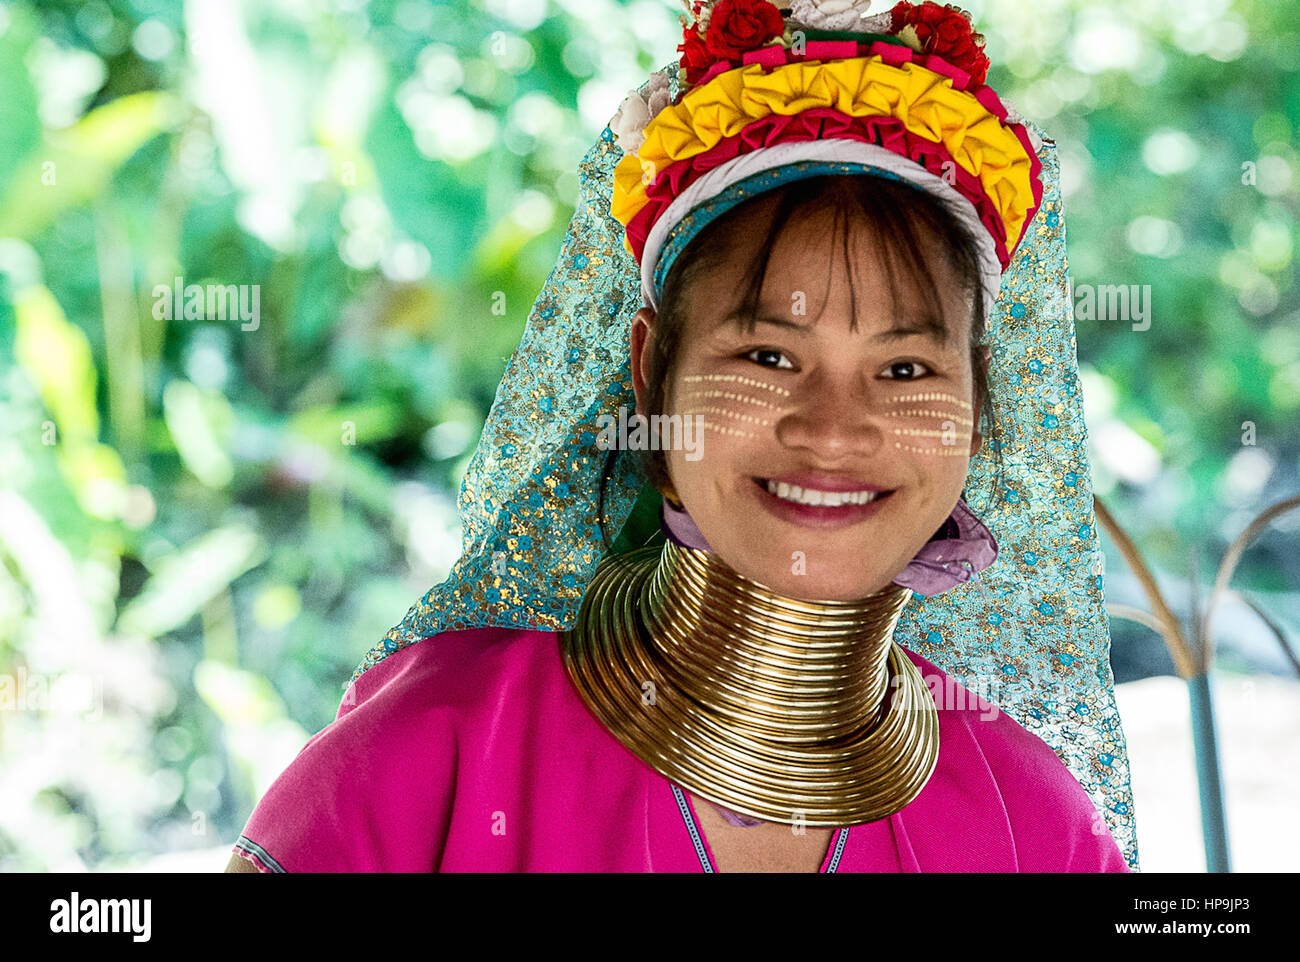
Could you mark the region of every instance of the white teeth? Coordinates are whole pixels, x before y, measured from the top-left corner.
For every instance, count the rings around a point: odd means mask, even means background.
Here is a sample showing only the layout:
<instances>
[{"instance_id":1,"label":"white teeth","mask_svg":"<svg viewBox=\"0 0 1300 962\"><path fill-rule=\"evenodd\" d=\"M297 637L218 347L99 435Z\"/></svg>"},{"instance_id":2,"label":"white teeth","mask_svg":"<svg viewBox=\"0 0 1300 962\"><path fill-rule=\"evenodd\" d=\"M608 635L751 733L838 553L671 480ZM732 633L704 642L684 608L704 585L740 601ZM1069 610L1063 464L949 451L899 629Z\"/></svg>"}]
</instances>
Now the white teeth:
<instances>
[{"instance_id":1,"label":"white teeth","mask_svg":"<svg viewBox=\"0 0 1300 962\"><path fill-rule=\"evenodd\" d=\"M839 506L845 504L864 504L878 497L878 492L867 491L847 492L829 492L810 489L802 489L798 486L770 480L767 483L767 490L781 499L803 504L826 506Z\"/></svg>"}]
</instances>

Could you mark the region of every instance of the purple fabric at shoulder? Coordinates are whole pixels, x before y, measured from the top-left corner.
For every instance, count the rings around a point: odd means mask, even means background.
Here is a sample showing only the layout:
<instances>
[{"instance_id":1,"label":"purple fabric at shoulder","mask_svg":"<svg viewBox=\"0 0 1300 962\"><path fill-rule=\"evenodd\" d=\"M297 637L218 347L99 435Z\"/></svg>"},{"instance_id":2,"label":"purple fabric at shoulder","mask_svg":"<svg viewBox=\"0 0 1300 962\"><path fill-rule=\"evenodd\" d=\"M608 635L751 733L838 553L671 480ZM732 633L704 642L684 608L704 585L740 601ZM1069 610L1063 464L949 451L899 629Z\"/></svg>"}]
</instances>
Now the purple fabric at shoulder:
<instances>
[{"instance_id":1,"label":"purple fabric at shoulder","mask_svg":"<svg viewBox=\"0 0 1300 962\"><path fill-rule=\"evenodd\" d=\"M937 595L973 578L977 574L992 566L998 555L998 544L992 533L970 509L963 499L959 498L947 522L920 550L909 565L892 581L926 597Z\"/></svg>"},{"instance_id":2,"label":"purple fabric at shoulder","mask_svg":"<svg viewBox=\"0 0 1300 962\"><path fill-rule=\"evenodd\" d=\"M998 544L992 533L969 508L963 499L959 499L951 515L893 582L926 597L934 596L968 580L992 566L998 555ZM661 528L667 537L680 546L707 551L713 551L687 511L676 509L664 498L661 513Z\"/></svg>"}]
</instances>

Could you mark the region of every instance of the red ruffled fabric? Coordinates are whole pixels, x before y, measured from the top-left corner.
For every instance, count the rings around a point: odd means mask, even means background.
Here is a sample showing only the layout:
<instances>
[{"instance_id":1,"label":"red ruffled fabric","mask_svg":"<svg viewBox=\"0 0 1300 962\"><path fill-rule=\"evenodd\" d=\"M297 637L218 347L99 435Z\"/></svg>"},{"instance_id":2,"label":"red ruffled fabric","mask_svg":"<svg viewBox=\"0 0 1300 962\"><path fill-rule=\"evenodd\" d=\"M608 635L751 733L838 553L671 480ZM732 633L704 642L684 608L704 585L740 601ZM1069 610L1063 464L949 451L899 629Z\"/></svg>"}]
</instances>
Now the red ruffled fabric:
<instances>
[{"instance_id":1,"label":"red ruffled fabric","mask_svg":"<svg viewBox=\"0 0 1300 962\"><path fill-rule=\"evenodd\" d=\"M795 115L769 115L746 126L738 135L719 142L709 150L663 168L646 190L647 202L627 225L627 237L636 258L640 261L650 229L675 198L705 172L744 153L782 143L813 140L848 139L877 144L910 159L937 176L944 176L943 163L954 159L944 145L909 132L899 118L879 116L855 117L821 106ZM1008 244L1005 225L979 179L954 162L955 189L970 201L993 240L1003 272L1040 207L1042 197L1041 166L1023 125L1006 122L1007 112L993 88L972 82L970 75L935 55L918 53L907 47L880 41L865 44L854 41L810 41L802 58L777 44L743 54L743 65L757 64L769 68L806 60L848 59L857 56L877 56L892 65L911 63L950 78L954 89L967 92L1017 136L1030 160L1034 202L1026 214L1020 237ZM719 74L735 68L734 64L722 61L711 68L693 89L697 89Z\"/></svg>"}]
</instances>

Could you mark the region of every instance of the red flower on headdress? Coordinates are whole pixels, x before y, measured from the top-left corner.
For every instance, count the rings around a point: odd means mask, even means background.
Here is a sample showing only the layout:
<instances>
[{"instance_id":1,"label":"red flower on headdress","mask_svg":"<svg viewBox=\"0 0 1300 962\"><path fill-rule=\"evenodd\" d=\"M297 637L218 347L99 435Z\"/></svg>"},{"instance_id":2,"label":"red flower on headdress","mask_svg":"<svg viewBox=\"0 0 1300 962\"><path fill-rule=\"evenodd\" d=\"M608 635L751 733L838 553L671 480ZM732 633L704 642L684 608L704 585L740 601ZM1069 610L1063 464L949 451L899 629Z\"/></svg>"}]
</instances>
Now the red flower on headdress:
<instances>
[{"instance_id":1,"label":"red flower on headdress","mask_svg":"<svg viewBox=\"0 0 1300 962\"><path fill-rule=\"evenodd\" d=\"M772 39L783 35L785 27L784 19L775 5L767 0L720 0L712 10L705 38L708 51L718 60L738 61L742 54L759 48Z\"/></svg>"},{"instance_id":2,"label":"red flower on headdress","mask_svg":"<svg viewBox=\"0 0 1300 962\"><path fill-rule=\"evenodd\" d=\"M969 13L951 4L943 5L928 0L918 5L903 0L892 8L891 34L909 26L913 28L926 53L934 54L968 73L976 83L984 83L991 63L983 51L984 37L973 30Z\"/></svg>"},{"instance_id":3,"label":"red flower on headdress","mask_svg":"<svg viewBox=\"0 0 1300 962\"><path fill-rule=\"evenodd\" d=\"M713 63L715 59L708 51L704 38L700 36L693 24L688 24L684 31L683 43L678 46L677 50L683 52L680 63L687 85L695 85Z\"/></svg>"}]
</instances>

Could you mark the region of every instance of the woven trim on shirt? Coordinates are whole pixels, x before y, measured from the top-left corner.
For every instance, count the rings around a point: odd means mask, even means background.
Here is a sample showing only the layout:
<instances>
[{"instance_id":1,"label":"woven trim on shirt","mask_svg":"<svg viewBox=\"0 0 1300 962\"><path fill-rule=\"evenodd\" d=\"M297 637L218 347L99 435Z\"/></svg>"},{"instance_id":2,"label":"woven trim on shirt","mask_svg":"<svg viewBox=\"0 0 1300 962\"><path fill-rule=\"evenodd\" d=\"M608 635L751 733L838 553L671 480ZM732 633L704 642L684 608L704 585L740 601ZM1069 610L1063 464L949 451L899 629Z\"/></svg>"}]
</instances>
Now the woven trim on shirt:
<instances>
[{"instance_id":1,"label":"woven trim on shirt","mask_svg":"<svg viewBox=\"0 0 1300 962\"><path fill-rule=\"evenodd\" d=\"M259 845L241 834L235 843L235 847L253 856L273 873L287 873L285 869Z\"/></svg>"}]
</instances>

